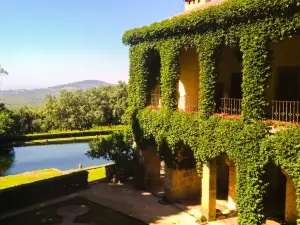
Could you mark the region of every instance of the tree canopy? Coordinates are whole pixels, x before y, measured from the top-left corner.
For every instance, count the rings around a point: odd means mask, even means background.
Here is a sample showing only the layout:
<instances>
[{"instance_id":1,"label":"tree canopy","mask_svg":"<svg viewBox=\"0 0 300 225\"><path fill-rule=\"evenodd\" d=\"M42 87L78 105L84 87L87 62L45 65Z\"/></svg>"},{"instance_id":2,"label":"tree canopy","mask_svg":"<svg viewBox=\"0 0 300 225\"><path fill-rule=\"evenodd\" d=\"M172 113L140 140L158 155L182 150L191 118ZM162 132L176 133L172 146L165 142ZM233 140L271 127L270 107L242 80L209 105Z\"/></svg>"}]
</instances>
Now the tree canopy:
<instances>
[{"instance_id":1,"label":"tree canopy","mask_svg":"<svg viewBox=\"0 0 300 225\"><path fill-rule=\"evenodd\" d=\"M60 96L56 97L51 95L46 96L44 106L40 108L33 108L23 107L16 109L8 109L4 104L0 104L0 135L22 135L35 132L55 130L86 130L94 127L106 125L114 125L122 123L122 118L127 106L127 84L121 81L116 85L102 86L84 91L79 90L74 92L65 90L61 91Z\"/></svg>"}]
</instances>

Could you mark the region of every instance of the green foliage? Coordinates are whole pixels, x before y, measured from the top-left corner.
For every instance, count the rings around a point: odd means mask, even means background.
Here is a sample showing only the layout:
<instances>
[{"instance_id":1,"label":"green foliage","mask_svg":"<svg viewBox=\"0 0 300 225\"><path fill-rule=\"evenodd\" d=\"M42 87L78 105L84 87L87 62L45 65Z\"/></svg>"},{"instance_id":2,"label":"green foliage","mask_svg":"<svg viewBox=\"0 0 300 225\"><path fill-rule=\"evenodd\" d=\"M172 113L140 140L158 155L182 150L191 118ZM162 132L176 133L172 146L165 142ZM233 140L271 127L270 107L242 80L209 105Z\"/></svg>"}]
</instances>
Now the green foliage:
<instances>
[{"instance_id":1,"label":"green foliage","mask_svg":"<svg viewBox=\"0 0 300 225\"><path fill-rule=\"evenodd\" d=\"M23 141L23 142L37 140L55 139L58 138L79 137L83 137L101 135L108 135L117 130L123 130L127 126L123 126L119 125L120 126L104 127L100 128L102 129L94 129L83 131L55 131L43 133L37 133L24 135L10 136L0 136L0 141L4 142Z\"/></svg>"},{"instance_id":2,"label":"green foliage","mask_svg":"<svg viewBox=\"0 0 300 225\"><path fill-rule=\"evenodd\" d=\"M103 158L109 161L113 161L114 165L109 166L106 170L106 174L108 179L115 177L120 180L124 180L132 176L134 167L134 153L132 145L133 141L133 137L129 132L124 131L122 132L115 132L111 135L107 137L100 137L100 139L94 140L89 143L90 149L87 154L90 158Z\"/></svg>"},{"instance_id":3,"label":"green foliage","mask_svg":"<svg viewBox=\"0 0 300 225\"><path fill-rule=\"evenodd\" d=\"M221 32L217 32L213 33L208 33L197 39L200 39L198 46L199 58L200 72L201 76L199 78L199 109L202 117L207 118L214 113L216 108L215 97L216 84L218 76L217 71L217 54L221 44L222 36Z\"/></svg>"},{"instance_id":4,"label":"green foliage","mask_svg":"<svg viewBox=\"0 0 300 225\"><path fill-rule=\"evenodd\" d=\"M199 54L200 73L199 96L199 107L202 118L208 118L215 110L215 96L216 82L218 77L217 70L217 55L220 49L225 46L232 47L240 47L243 61L243 85L242 116L246 121L257 120L264 118L264 110L267 104L264 98L271 67L271 57L270 46L271 42L278 42L296 33L300 26L300 5L296 0L274 1L264 0L260 1L246 0L232 0L215 7L211 7L183 16L175 17L149 26L128 31L123 36L124 43L131 45L130 64L131 69L129 87L129 93L130 99L135 99L134 104L129 101L129 105L136 107L140 109L147 105L147 98L149 91L146 84L157 79L153 76L148 76L146 65L149 59L146 53L151 49L156 49L159 53L161 60L161 95L162 105L167 109L177 109L177 88L179 76L178 66L178 60L181 50L189 48L196 48Z\"/></svg>"},{"instance_id":5,"label":"green foliage","mask_svg":"<svg viewBox=\"0 0 300 225\"><path fill-rule=\"evenodd\" d=\"M41 113L41 126L43 130L59 129L62 130L84 130L92 128L94 126L101 126L111 124L120 124L127 105L127 85L123 82L119 82L119 84L112 86L101 86L97 88L90 89L84 92L79 90L75 92L62 91L59 97L47 96L45 101L45 105Z\"/></svg>"},{"instance_id":6,"label":"green foliage","mask_svg":"<svg viewBox=\"0 0 300 225\"><path fill-rule=\"evenodd\" d=\"M299 159L300 151L299 147L300 141L300 128L293 128L297 131L286 131L286 134L280 132L274 136L269 133L269 129L264 122L259 122L247 123L240 119L224 119L214 116L207 119L201 119L198 115L175 111L171 112L166 110L156 111L146 108L138 112L134 128L134 132L140 132L139 146L151 139L157 145L161 157L170 168L179 168L180 162L177 157L178 153L188 148L192 150L197 163L197 169L201 170L203 163L208 163L220 155L226 155L234 162L237 170L237 200L239 216L239 224L263 224L265 221L263 201L266 189L266 185L263 181L264 168L272 156L276 160L276 155L280 155L284 161L281 165L285 168L291 168L291 176L299 179L300 166ZM281 145L273 148L272 143L276 143L279 136ZM170 151L168 158L164 158L166 149ZM288 140L293 144L285 143ZM295 184L300 183L296 179ZM291 146L294 148L291 152Z\"/></svg>"},{"instance_id":7,"label":"green foliage","mask_svg":"<svg viewBox=\"0 0 300 225\"><path fill-rule=\"evenodd\" d=\"M114 125L122 123L124 114L127 107L127 84L123 82L119 82L118 85L102 86L84 91L79 90L74 92L62 90L59 97L52 96L50 95L45 98L45 105L41 108L31 108L23 107L15 109L8 109L4 104L0 103L0 138L11 136L9 137L22 136L28 134L40 132L45 132L53 130L88 130L94 127L98 127L108 125Z\"/></svg>"},{"instance_id":8,"label":"green foliage","mask_svg":"<svg viewBox=\"0 0 300 225\"><path fill-rule=\"evenodd\" d=\"M38 116L36 111L28 108L26 107L22 107L17 109L12 110L12 118L14 121L13 127L12 128L14 132L14 135L24 135L29 133L38 132L40 131L40 126L36 120L36 119Z\"/></svg>"},{"instance_id":9,"label":"green foliage","mask_svg":"<svg viewBox=\"0 0 300 225\"><path fill-rule=\"evenodd\" d=\"M297 12L299 11L300 5L297 0L284 0L280 1L260 0L231 0L220 5L211 7L193 12L187 15L178 16L171 19L168 19L161 22L153 23L152 25L134 29L125 32L123 36L123 43L129 45L135 45L146 41L151 42L154 40L159 40L170 37L186 35L191 35L195 33L205 34L209 31L220 30L226 29L237 24L250 24L258 20L262 20L266 18L289 17L293 16Z\"/></svg>"},{"instance_id":10,"label":"green foliage","mask_svg":"<svg viewBox=\"0 0 300 225\"><path fill-rule=\"evenodd\" d=\"M130 99L129 104L130 108L128 116L136 140L140 146L150 144L157 146L162 159L166 161L167 167L178 168L180 163L178 156L185 148L193 151L199 170L203 163L209 162L220 155L226 155L235 162L237 170L237 193L239 225L260 225L265 222L263 200L267 185L263 183L264 167L270 159L282 166L293 179L297 190L298 200L298 210L300 214L299 160L300 128L294 128L271 135L267 126L262 122L267 104L264 98L268 80L270 78L272 53L270 49L271 44L275 43L299 33L300 23L300 4L298 0L271 1L267 0L232 0L217 6L211 7L140 28L127 31L123 37L123 43L131 45L129 93ZM215 111L216 104L215 99L217 77L218 51L224 47L235 47L242 53L243 76L242 89L243 93L242 106L242 120L221 119L212 115ZM199 74L199 105L200 115L174 111L177 107L177 88L179 76L179 58L181 51L189 48L195 48L198 53L200 69ZM148 49L157 50L161 59L161 96L163 109L158 111L147 109L147 97L151 91L147 87L146 83L154 83L156 78L149 76L147 65L149 59L147 53Z\"/></svg>"},{"instance_id":11,"label":"green foliage","mask_svg":"<svg viewBox=\"0 0 300 225\"><path fill-rule=\"evenodd\" d=\"M130 68L129 75L130 73L129 83L131 83L132 84L128 86L128 101L129 105L139 108L142 108L146 106L147 102L147 77L148 73L147 68L147 62L146 60L149 55L148 53L149 49L147 45L142 44L138 46L134 46L130 48Z\"/></svg>"},{"instance_id":12,"label":"green foliage","mask_svg":"<svg viewBox=\"0 0 300 225\"><path fill-rule=\"evenodd\" d=\"M14 149L12 148L0 148L0 177L13 166L15 160L15 156ZM1 190L1 186L0 188Z\"/></svg>"},{"instance_id":13,"label":"green foliage","mask_svg":"<svg viewBox=\"0 0 300 225\"><path fill-rule=\"evenodd\" d=\"M162 100L162 104L165 109L176 109L178 104L177 101L178 101L177 94L177 85L179 78L179 64L178 59L180 51L180 49L177 44L175 40L170 39L161 44L159 48L161 56L161 90L162 94L161 98Z\"/></svg>"},{"instance_id":14,"label":"green foliage","mask_svg":"<svg viewBox=\"0 0 300 225\"><path fill-rule=\"evenodd\" d=\"M299 216L297 225L300 224L300 128L295 126L293 127L277 133L273 136L265 141L262 146L265 153L267 153L269 157L287 173L292 179L294 183L297 193L297 208Z\"/></svg>"},{"instance_id":15,"label":"green foliage","mask_svg":"<svg viewBox=\"0 0 300 225\"><path fill-rule=\"evenodd\" d=\"M7 135L12 133L12 129L14 121L13 122L12 116L12 112L6 108L4 104L0 103L0 135Z\"/></svg>"}]
</instances>

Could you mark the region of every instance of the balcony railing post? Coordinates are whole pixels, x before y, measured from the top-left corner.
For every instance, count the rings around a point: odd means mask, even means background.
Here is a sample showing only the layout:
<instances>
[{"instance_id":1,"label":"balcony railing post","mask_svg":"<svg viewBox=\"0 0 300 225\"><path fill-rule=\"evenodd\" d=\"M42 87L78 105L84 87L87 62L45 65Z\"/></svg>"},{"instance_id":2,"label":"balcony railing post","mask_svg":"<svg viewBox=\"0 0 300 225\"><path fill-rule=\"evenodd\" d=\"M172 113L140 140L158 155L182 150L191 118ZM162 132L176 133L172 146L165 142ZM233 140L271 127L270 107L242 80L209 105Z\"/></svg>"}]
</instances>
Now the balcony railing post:
<instances>
[{"instance_id":1,"label":"balcony railing post","mask_svg":"<svg viewBox=\"0 0 300 225\"><path fill-rule=\"evenodd\" d=\"M300 101L279 101L273 100L272 103L272 117L271 115L272 120L277 120L285 122L299 122L300 111L299 107Z\"/></svg>"},{"instance_id":2,"label":"balcony railing post","mask_svg":"<svg viewBox=\"0 0 300 225\"><path fill-rule=\"evenodd\" d=\"M221 98L221 105L219 111L219 112L223 114L236 115L240 115L241 113L241 99L225 98Z\"/></svg>"}]
</instances>

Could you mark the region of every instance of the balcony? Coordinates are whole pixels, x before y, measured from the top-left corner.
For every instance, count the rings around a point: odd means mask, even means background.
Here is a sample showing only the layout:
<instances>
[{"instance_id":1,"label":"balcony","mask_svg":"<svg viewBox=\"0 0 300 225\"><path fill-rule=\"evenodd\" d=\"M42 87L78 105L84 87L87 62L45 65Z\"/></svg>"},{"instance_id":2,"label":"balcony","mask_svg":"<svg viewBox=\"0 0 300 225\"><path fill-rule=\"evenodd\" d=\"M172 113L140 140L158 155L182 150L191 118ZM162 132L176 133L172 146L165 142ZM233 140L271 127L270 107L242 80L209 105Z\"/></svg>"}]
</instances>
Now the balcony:
<instances>
[{"instance_id":1,"label":"balcony","mask_svg":"<svg viewBox=\"0 0 300 225\"><path fill-rule=\"evenodd\" d=\"M288 122L296 123L300 123L300 101L281 101L273 100L271 108L271 114L272 115L268 114L267 119L271 119L275 121ZM224 114L231 116L235 116L241 115L242 109L241 103L243 99L227 98L221 98L219 104L218 108L217 113ZM188 96L181 96L178 100L178 110L186 112L198 112L198 99ZM157 109L161 108L160 94L151 94L151 103L150 107L153 109Z\"/></svg>"},{"instance_id":2,"label":"balcony","mask_svg":"<svg viewBox=\"0 0 300 225\"><path fill-rule=\"evenodd\" d=\"M198 102L197 98L195 98L188 96L180 96L178 100L178 110L186 112L198 112Z\"/></svg>"},{"instance_id":3,"label":"balcony","mask_svg":"<svg viewBox=\"0 0 300 225\"><path fill-rule=\"evenodd\" d=\"M272 120L287 122L299 123L300 117L300 101L279 101L273 100L272 103Z\"/></svg>"},{"instance_id":4,"label":"balcony","mask_svg":"<svg viewBox=\"0 0 300 225\"><path fill-rule=\"evenodd\" d=\"M241 99L227 98L221 98L220 101L220 106L218 112L218 113L230 115L240 115L241 113Z\"/></svg>"}]
</instances>

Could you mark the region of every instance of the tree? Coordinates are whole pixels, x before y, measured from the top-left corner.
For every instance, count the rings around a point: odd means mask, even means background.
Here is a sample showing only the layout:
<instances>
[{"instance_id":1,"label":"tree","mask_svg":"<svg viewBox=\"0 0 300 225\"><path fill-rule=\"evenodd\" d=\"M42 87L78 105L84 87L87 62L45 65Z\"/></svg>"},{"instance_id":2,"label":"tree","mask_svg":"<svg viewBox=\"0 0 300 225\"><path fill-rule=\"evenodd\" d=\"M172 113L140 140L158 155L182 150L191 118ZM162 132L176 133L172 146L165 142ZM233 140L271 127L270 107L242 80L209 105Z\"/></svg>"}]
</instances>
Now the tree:
<instances>
[{"instance_id":1,"label":"tree","mask_svg":"<svg viewBox=\"0 0 300 225\"><path fill-rule=\"evenodd\" d=\"M21 122L19 128L23 130L21 132L43 131L47 131L55 129L66 130L83 130L90 129L97 126L116 124L120 124L127 105L127 84L124 82L120 82L116 85L102 86L84 91L79 90L74 92L63 90L58 97L48 95L45 99L45 105L40 109L35 111L27 109L23 109L17 112L18 118ZM33 126L28 126L30 121ZM27 120L27 127L24 127Z\"/></svg>"},{"instance_id":2,"label":"tree","mask_svg":"<svg viewBox=\"0 0 300 225\"><path fill-rule=\"evenodd\" d=\"M1 148L0 151L0 176L1 176L13 166L15 159L15 154L13 148Z\"/></svg>"},{"instance_id":3,"label":"tree","mask_svg":"<svg viewBox=\"0 0 300 225\"><path fill-rule=\"evenodd\" d=\"M13 110L12 117L12 118L14 121L13 129L15 134L18 135L22 135L39 131L40 129L36 125L34 122L34 121L36 117L35 113L30 109L26 107L21 107L21 108Z\"/></svg>"},{"instance_id":4,"label":"tree","mask_svg":"<svg viewBox=\"0 0 300 225\"><path fill-rule=\"evenodd\" d=\"M133 133L129 130L125 130L121 132L115 132L108 137L101 137L98 139L93 140L89 143L90 149L87 154L90 158L103 158L110 161L114 161L114 165L108 167L107 174L107 178L110 179L114 177L121 181L126 179L132 176L134 171L134 167L135 153L133 147Z\"/></svg>"},{"instance_id":5,"label":"tree","mask_svg":"<svg viewBox=\"0 0 300 225\"><path fill-rule=\"evenodd\" d=\"M12 127L13 129L13 124L14 122L12 118L12 112L6 108L4 104L2 103L0 103L0 135L4 136L9 135L11 135L13 132Z\"/></svg>"}]
</instances>

